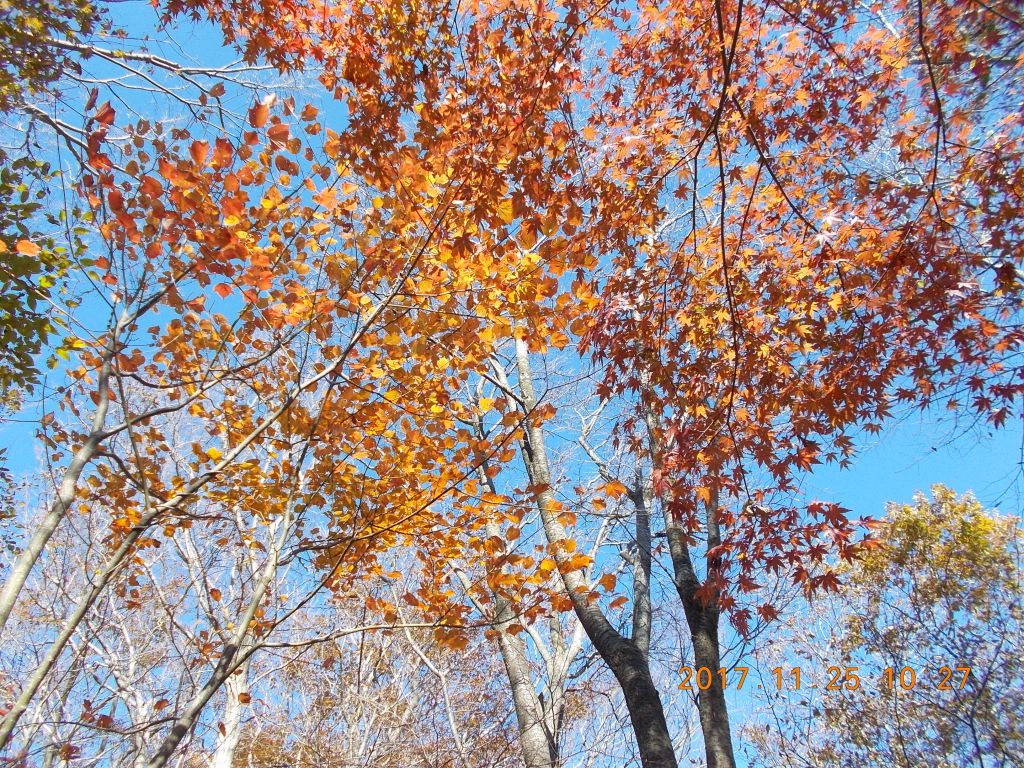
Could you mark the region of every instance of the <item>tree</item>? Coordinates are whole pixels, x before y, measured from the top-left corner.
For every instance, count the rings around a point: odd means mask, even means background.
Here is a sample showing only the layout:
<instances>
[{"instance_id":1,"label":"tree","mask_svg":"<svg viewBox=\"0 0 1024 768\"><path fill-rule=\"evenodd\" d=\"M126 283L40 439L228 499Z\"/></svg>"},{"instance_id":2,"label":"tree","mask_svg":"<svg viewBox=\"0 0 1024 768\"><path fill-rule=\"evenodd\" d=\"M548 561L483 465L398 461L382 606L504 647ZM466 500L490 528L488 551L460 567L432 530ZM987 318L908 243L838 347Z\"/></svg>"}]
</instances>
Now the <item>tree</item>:
<instances>
[{"instance_id":1,"label":"tree","mask_svg":"<svg viewBox=\"0 0 1024 768\"><path fill-rule=\"evenodd\" d=\"M589 373L561 371L557 354L541 357L537 381L526 344L518 340L497 351L491 361L491 375L481 379L472 397L477 407L476 432L484 439L500 420L516 417L524 426L516 440L520 467L481 461L481 484L501 510L500 517L486 526L486 537L471 537L465 548L490 554L484 589L474 589L460 569L459 576L477 610L494 618L494 629L513 693L525 764L529 766L558 766L567 759L561 736L570 729L566 717L570 668L587 636L614 676L631 676L642 690L621 690L630 721L645 724L637 745L641 752L649 751L658 739L672 750L667 697L657 694L650 654L652 627L650 532L647 512L649 493L642 468L633 468L628 487L615 478L622 456L612 469L588 442L603 409L587 415ZM619 580L630 583L635 599L631 615L623 616L619 609L629 600L615 589ZM539 654L543 671L538 682L531 680L528 648ZM547 429L555 428L563 438L578 436L551 452ZM547 525L571 529L575 538L548 539ZM553 421L557 404L581 420L577 425L569 418ZM572 478L579 469L591 473L586 487L572 484ZM646 540L638 542L627 518L636 514L636 529ZM574 610L567 627L556 613ZM563 572L568 573L575 590L568 593ZM609 544L615 554L608 563ZM582 616L575 607L587 606ZM624 647L633 653L615 653Z\"/></svg>"},{"instance_id":2,"label":"tree","mask_svg":"<svg viewBox=\"0 0 1024 768\"><path fill-rule=\"evenodd\" d=\"M985 19L985 44L969 46L979 13L945 4L890 4L884 10L844 3L710 4L651 13L613 69L614 77L643 83L615 125L645 139L622 151L629 165L611 166L604 182L648 193L602 237L615 254L617 269L603 289L603 306L583 339L608 366L607 392L636 398L636 420L647 429L636 450L649 450L663 510L676 585L694 637L695 666L718 667L719 611L726 611L742 632L752 617L736 595L756 592L764 574L786 573L810 588L835 586L835 574L813 568L829 550L852 558L857 533L844 508L834 503L795 504L798 477L820 461L849 462L858 432L879 430L897 403L965 405L998 425L1007 418L1019 393L1019 366L1002 353L1019 346L1019 263L1006 246L1020 237L1009 171L1020 157L1018 120L1004 110L1017 86L989 90L987 72L1007 65L1020 20L1015 7ZM700 700L709 767L734 764L725 700L717 690ZM686 204L674 218L663 210L674 196ZM756 607L763 618L772 619L778 609L768 601Z\"/></svg>"},{"instance_id":3,"label":"tree","mask_svg":"<svg viewBox=\"0 0 1024 768\"><path fill-rule=\"evenodd\" d=\"M817 588L835 587L835 574L815 568L831 552L854 557L859 528L838 504L797 500L798 478L820 460L848 461L859 431L878 429L897 406L942 402L1004 424L1020 397L1021 136L1016 4L789 2L483 2L291 3L274 8L249 0L172 0L160 6L166 20L208 19L249 59L289 73L317 66L321 100L305 104L232 88L225 69L197 73L147 53L48 37L39 50L182 78L201 95L177 102L188 123L174 127L135 117L110 85L58 104L59 115L18 103L80 160L79 186L95 247L78 278L103 324L75 311L74 354L59 388L67 415L40 419L58 492L27 537L0 596L2 626L74 505L92 503L110 512L108 558L22 686L0 729L3 744L105 590L139 557L213 504L281 525L280 556L288 552L338 594L386 575L379 562L396 547L416 551L424 579L405 600L440 623L436 639L458 645L472 607L458 597L454 560L501 575L500 552L466 550L466 541L502 522L494 494L479 477L521 458L530 481L519 496L535 508L549 552L534 565L552 603L571 610L622 686L645 767L676 766L675 748L649 655L653 519L663 519L673 590L688 622L697 667L721 664L720 618L727 614L742 633L778 612L758 586L766 574ZM632 456L631 497L636 544L631 631L622 632L590 579L600 579L576 544L578 533L559 500L544 428L556 414L535 390L532 362L549 350L571 348L595 360L618 440ZM224 645L215 670L154 760L167 761L243 655L249 620ZM709 767L734 764L725 696L714 690L698 700ZM479 434L480 400L463 396L509 346L515 350L492 430ZM371 609L395 623L397 602L375 596ZM190 417L179 433L158 429L170 412ZM246 99L237 113L223 107L231 97Z\"/></svg>"},{"instance_id":4,"label":"tree","mask_svg":"<svg viewBox=\"0 0 1024 768\"><path fill-rule=\"evenodd\" d=\"M7 3L0 10L0 40L2 44L0 56L0 112L23 107L27 101L50 88L62 77L64 67L72 64L64 59L60 50L54 43L54 38L74 41L91 33L99 21L97 8L94 4L80 0L56 3L31 0L20 4Z\"/></svg>"},{"instance_id":5,"label":"tree","mask_svg":"<svg viewBox=\"0 0 1024 768\"><path fill-rule=\"evenodd\" d=\"M1024 760L1024 667L1021 663L1024 598L1021 589L1022 550L1019 520L984 509L972 495L959 496L943 486L934 486L931 499L920 493L910 505L889 504L873 550L847 569L840 591L811 603L811 615L789 625L786 635L775 640L761 663L795 665L820 676L832 664L856 670L862 686L847 692L786 691L772 702L770 727L749 729L759 765L850 766L860 765L1011 766Z\"/></svg>"}]
</instances>

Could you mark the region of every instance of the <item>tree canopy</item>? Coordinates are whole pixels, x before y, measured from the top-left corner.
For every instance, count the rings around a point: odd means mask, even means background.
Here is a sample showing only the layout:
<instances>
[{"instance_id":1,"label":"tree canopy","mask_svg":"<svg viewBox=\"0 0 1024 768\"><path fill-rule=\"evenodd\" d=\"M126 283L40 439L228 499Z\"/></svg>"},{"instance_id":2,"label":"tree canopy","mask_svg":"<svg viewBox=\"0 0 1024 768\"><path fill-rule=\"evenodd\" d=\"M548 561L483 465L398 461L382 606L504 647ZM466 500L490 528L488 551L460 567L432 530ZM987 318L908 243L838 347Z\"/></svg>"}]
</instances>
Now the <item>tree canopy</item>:
<instances>
[{"instance_id":1,"label":"tree canopy","mask_svg":"<svg viewBox=\"0 0 1024 768\"><path fill-rule=\"evenodd\" d=\"M1020 420L1024 134L1022 123L1022 8L1017 1L700 0L699 2L384 0L376 3L172 0L123 15L117 3L0 2L0 388L8 406L32 427L10 431L22 467L17 513L3 519L11 546L0 602L5 692L0 748L23 764L81 758L155 767L241 755L296 761L293 734L269 727L265 753L242 724L268 659L281 657L282 691L313 698L295 721L327 745L308 718L339 716L323 682L302 673L312 653L374 705L346 715L353 746L342 759L367 759L377 738L383 751L412 743L425 764L509 749L493 697L508 696L517 724L517 747L529 768L563 765L572 747L587 751L582 699L608 698L607 716L630 722L608 759L674 768L687 745L692 709L710 768L736 765L725 685L704 689L687 709L671 675L681 666L727 672L768 631L795 593L835 592L855 561L889 579L872 547L870 514L801 491L816 466L850 466L863 439L921 408L938 422L943 411L995 430ZM497 647L505 676L477 721L457 687L486 685L460 655ZM385 639L369 653L421 671L397 677L362 666L365 633ZM406 743L382 732L414 718L424 730ZM430 718L422 702L443 702L445 723ZM948 551L974 559L967 539Z\"/></svg>"}]
</instances>

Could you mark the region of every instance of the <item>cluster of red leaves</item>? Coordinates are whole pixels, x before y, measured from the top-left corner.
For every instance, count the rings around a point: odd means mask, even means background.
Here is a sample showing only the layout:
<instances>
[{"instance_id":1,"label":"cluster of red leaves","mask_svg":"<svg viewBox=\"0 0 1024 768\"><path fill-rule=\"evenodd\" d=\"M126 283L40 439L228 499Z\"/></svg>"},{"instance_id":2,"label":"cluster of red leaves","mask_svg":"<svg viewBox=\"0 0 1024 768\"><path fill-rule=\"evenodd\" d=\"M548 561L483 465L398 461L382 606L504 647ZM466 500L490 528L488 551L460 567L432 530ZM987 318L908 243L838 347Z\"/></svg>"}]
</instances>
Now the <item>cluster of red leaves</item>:
<instances>
[{"instance_id":1,"label":"cluster of red leaves","mask_svg":"<svg viewBox=\"0 0 1024 768\"><path fill-rule=\"evenodd\" d=\"M623 231L602 307L585 341L594 354L610 362L607 393L636 392L638 402L662 415L664 452L658 457L658 481L680 518L697 534L699 505L713 497L738 501L722 510L723 539L709 583L730 608L727 573L748 590L759 571L788 572L801 582L830 549L849 557L855 529L842 508L817 502L804 510L784 501L771 510L759 503L796 495L796 479L821 461L847 462L859 431L876 431L901 403L963 405L998 426L1009 416L1022 388L1020 349L1022 134L1013 85L1021 66L1014 48L1020 15L1009 3L990 10L950 3L889 3L872 8L840 0L834 2L690 3L647 9L612 72L613 83L636 83L636 93L606 120L608 128L643 137L610 173L615 183L649 191L650 232ZM673 198L685 201L674 219L667 219ZM825 576L812 579L809 586L829 586Z\"/></svg>"}]
</instances>

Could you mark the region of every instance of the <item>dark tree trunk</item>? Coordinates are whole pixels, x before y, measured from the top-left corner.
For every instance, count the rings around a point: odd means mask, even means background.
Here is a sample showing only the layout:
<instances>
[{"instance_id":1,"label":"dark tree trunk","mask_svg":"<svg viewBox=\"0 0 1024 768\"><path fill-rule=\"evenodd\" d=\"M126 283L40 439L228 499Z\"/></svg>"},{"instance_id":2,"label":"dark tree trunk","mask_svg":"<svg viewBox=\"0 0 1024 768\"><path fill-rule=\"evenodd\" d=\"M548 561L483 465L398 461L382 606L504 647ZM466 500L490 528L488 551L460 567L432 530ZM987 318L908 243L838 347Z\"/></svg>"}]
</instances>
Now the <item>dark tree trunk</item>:
<instances>
[{"instance_id":1,"label":"dark tree trunk","mask_svg":"<svg viewBox=\"0 0 1024 768\"><path fill-rule=\"evenodd\" d=\"M643 768L677 768L677 762L659 694L653 682L646 657L633 641L617 636L603 641L590 637L603 660L608 664L620 685L627 705Z\"/></svg>"},{"instance_id":2,"label":"dark tree trunk","mask_svg":"<svg viewBox=\"0 0 1024 768\"><path fill-rule=\"evenodd\" d=\"M716 595L711 595L707 603L698 599L697 593L701 585L694 569L686 533L672 514L669 498L662 498L661 503L676 589L685 613L694 652L694 669L705 667L711 671L713 683L707 691L700 691L698 695L698 708L708 768L736 768L724 688L718 685L717 670L722 666L718 633L720 612ZM718 518L718 497L714 494L706 505L707 552L714 550L721 542ZM644 415L648 433L650 457L656 466L661 453L659 419L651 408L644 408ZM714 571L714 563L708 561L708 572Z\"/></svg>"},{"instance_id":3,"label":"dark tree trunk","mask_svg":"<svg viewBox=\"0 0 1024 768\"><path fill-rule=\"evenodd\" d=\"M705 749L708 768L735 768L735 764L727 706L724 689L714 683L708 690L699 692L698 703L700 721L705 743ZM706 667L713 672L713 680L718 681L717 671L721 666L718 631L719 611L716 605L702 606L691 596L686 613L694 651L695 668Z\"/></svg>"},{"instance_id":4,"label":"dark tree trunk","mask_svg":"<svg viewBox=\"0 0 1024 768\"><path fill-rule=\"evenodd\" d=\"M566 548L562 545L570 539L557 513L560 508L551 489L552 480L545 447L543 432L539 425L527 418L525 422L522 454L531 483L538 489L536 500L546 538L553 547L552 555L558 567L558 573L583 628L604 662L609 666L623 691L643 768L677 768L677 763L660 696L651 676L645 647L625 637L614 628L597 604L588 599L590 586L579 571L566 565ZM517 339L516 352L522 408L529 414L537 407L526 344ZM649 612L649 603L644 597L640 613ZM640 641L646 647L646 629L641 628ZM641 626L650 619L645 614ZM640 520L641 527L648 521Z\"/></svg>"}]
</instances>

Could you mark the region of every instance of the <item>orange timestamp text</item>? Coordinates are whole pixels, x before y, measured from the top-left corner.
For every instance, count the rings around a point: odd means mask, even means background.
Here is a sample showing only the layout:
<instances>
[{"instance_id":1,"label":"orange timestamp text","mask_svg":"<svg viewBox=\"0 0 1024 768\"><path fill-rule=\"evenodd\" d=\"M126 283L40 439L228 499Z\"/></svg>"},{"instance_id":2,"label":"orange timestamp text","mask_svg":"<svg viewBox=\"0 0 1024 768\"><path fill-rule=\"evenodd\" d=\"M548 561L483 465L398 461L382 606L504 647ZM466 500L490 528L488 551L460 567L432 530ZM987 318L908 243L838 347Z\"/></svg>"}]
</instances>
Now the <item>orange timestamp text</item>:
<instances>
[{"instance_id":1,"label":"orange timestamp text","mask_svg":"<svg viewBox=\"0 0 1024 768\"><path fill-rule=\"evenodd\" d=\"M965 688L971 672L970 666L943 666L931 669L926 667L919 671L912 667L885 667L880 676L881 686L888 690L909 690L919 687L930 687L939 690L956 690ZM787 669L778 666L770 671L769 680L777 690L807 688L834 691L852 691L862 688L862 674L858 666L828 666L822 679L815 680L809 675L804 674L800 666ZM707 667L696 668L685 666L679 670L683 678L678 687L682 690L706 691L713 687L724 690L730 687L736 690L743 690L750 668L739 666L714 670ZM762 683L757 685L758 690L765 688Z\"/></svg>"}]
</instances>

